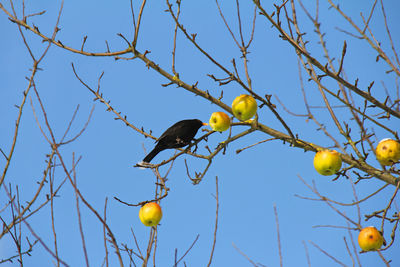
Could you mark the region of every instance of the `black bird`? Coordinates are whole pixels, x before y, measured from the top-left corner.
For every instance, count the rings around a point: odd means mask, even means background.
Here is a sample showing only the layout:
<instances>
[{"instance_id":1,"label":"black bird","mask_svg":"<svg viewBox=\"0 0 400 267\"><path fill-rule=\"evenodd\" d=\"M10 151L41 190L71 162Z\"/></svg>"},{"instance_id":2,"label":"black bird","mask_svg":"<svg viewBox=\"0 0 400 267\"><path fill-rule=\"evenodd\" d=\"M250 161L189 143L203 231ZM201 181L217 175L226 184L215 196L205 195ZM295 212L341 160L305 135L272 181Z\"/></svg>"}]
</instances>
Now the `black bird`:
<instances>
[{"instance_id":1,"label":"black bird","mask_svg":"<svg viewBox=\"0 0 400 267\"><path fill-rule=\"evenodd\" d=\"M152 151L143 159L143 162L149 163L158 153L166 149L177 148L181 148L189 144L194 138L200 127L207 124L197 119L191 119L189 120L183 120L176 123L167 129L156 141L156 145Z\"/></svg>"}]
</instances>

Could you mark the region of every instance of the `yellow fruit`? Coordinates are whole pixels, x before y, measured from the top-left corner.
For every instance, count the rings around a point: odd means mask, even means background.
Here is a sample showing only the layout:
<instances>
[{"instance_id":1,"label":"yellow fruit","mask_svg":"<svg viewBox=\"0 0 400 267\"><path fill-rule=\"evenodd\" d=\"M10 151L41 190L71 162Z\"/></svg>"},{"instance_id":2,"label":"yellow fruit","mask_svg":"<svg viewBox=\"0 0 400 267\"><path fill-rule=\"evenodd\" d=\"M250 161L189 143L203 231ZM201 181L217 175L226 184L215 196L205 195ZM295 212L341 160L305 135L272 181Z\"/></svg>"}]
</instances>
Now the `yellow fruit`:
<instances>
[{"instance_id":1,"label":"yellow fruit","mask_svg":"<svg viewBox=\"0 0 400 267\"><path fill-rule=\"evenodd\" d=\"M158 204L154 202L150 202L141 207L140 211L139 212L139 218L144 225L147 226L157 226L160 221L162 217L162 212L161 208Z\"/></svg>"},{"instance_id":2,"label":"yellow fruit","mask_svg":"<svg viewBox=\"0 0 400 267\"><path fill-rule=\"evenodd\" d=\"M221 132L226 130L229 129L230 125L230 119L228 115L226 113L222 112L213 112L209 120L209 124L211 128L215 131L219 131Z\"/></svg>"},{"instance_id":3,"label":"yellow fruit","mask_svg":"<svg viewBox=\"0 0 400 267\"><path fill-rule=\"evenodd\" d=\"M337 151L333 150L324 150L316 153L313 161L315 169L322 175L328 176L336 173L340 170L342 163L342 161L340 155Z\"/></svg>"},{"instance_id":4,"label":"yellow fruit","mask_svg":"<svg viewBox=\"0 0 400 267\"><path fill-rule=\"evenodd\" d=\"M235 117L241 121L245 121L251 118L256 114L257 108L257 103L255 99L250 95L247 95L243 94L237 97L236 97L232 103L232 111Z\"/></svg>"},{"instance_id":5,"label":"yellow fruit","mask_svg":"<svg viewBox=\"0 0 400 267\"><path fill-rule=\"evenodd\" d=\"M385 139L381 140L376 148L376 156L377 160L383 165L386 166L390 166L400 160L400 143L392 139L386 138L388 139Z\"/></svg>"},{"instance_id":6,"label":"yellow fruit","mask_svg":"<svg viewBox=\"0 0 400 267\"><path fill-rule=\"evenodd\" d=\"M381 234L375 227L371 226L362 229L359 234L358 238L358 242L360 247L363 251L371 251L376 250L381 248L384 242L384 239Z\"/></svg>"}]
</instances>

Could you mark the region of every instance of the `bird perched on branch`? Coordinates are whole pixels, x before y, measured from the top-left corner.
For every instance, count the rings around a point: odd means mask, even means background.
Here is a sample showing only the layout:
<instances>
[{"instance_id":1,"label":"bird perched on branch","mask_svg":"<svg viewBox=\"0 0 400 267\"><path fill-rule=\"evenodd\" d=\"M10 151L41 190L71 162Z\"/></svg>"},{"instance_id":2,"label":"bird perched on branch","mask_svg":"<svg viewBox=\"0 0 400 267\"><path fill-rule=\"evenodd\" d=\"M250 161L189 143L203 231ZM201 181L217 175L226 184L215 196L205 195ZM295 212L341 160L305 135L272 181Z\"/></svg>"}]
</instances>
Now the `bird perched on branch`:
<instances>
[{"instance_id":1,"label":"bird perched on branch","mask_svg":"<svg viewBox=\"0 0 400 267\"><path fill-rule=\"evenodd\" d=\"M190 144L190 143L194 138L199 129L203 126L208 125L197 119L191 119L189 120L183 120L176 123L167 129L156 141L156 145L152 151L143 159L143 162L148 163L160 152L166 149L177 148L181 148L185 146Z\"/></svg>"}]
</instances>

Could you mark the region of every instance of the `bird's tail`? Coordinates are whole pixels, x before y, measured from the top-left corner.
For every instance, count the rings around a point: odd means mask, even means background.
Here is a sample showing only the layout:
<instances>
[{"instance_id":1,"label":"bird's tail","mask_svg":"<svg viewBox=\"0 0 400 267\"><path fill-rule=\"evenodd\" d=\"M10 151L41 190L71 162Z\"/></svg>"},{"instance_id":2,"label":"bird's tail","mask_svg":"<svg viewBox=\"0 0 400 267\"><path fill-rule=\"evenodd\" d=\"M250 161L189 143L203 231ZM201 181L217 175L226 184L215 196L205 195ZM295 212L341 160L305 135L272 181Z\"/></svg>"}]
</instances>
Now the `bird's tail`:
<instances>
[{"instance_id":1,"label":"bird's tail","mask_svg":"<svg viewBox=\"0 0 400 267\"><path fill-rule=\"evenodd\" d=\"M143 159L143 162L151 163L149 162L162 150L157 146Z\"/></svg>"}]
</instances>

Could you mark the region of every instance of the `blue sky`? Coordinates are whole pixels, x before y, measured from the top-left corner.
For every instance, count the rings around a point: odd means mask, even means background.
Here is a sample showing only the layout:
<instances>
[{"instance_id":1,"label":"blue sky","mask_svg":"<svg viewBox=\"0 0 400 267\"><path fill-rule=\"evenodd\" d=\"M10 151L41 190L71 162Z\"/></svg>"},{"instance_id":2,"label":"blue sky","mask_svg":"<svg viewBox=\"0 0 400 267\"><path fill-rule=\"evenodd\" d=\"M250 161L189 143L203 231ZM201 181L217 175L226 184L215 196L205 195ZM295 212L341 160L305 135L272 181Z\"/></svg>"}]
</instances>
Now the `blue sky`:
<instances>
[{"instance_id":1,"label":"blue sky","mask_svg":"<svg viewBox=\"0 0 400 267\"><path fill-rule=\"evenodd\" d=\"M319 176L312 164L314 153L291 147L281 141L266 142L236 155L236 150L271 137L261 133L253 133L229 145L225 155L218 155L201 183L194 186L186 175L184 159L188 160L192 174L203 169L206 162L186 155L178 158L168 178L169 195L161 203L164 216L158 229L157 266L173 266L175 248L181 257L199 234L199 239L184 260L188 266L207 266L212 244L215 218L215 176L219 182L219 223L213 266L252 266L233 246L247 254L254 262L270 266L279 266L276 226L273 207L277 206L284 266L308 266L303 240L307 246L312 266L338 266L334 262L310 244L310 240L347 265L353 266L342 238L350 242L348 230L312 227L318 225L347 226L346 221L324 203L300 199L294 195L315 197L300 180L299 175L309 184L314 181L322 194L342 202L352 202L354 198L350 182L342 178L334 182L328 177ZM58 139L62 136L75 109L79 104L79 111L70 132L70 138L78 133L85 123L93 105L94 112L86 131L76 141L61 148L65 161L71 166L73 152L82 158L76 170L79 190L100 214L108 197L107 220L118 241L133 248L132 227L143 251L146 246L150 229L142 225L137 216L139 208L126 206L112 199L117 197L132 204L153 198L155 177L150 170L141 170L132 166L145 156L143 148L152 149L154 143L115 119L102 103L92 101L94 97L75 77L71 67L73 62L80 77L95 89L99 75L104 71L100 89L104 97L134 125L152 131L156 137L176 121L194 117L208 122L210 114L220 108L175 86L163 87L167 80L138 60L115 60L111 57L86 57L52 46L40 66L35 82L47 112L49 121ZM276 100L275 95L293 112L302 114L306 112L301 92L296 55L292 47L278 37L278 32L263 18L258 15L254 40L249 53L249 69L254 88L260 95L271 94L279 112L294 132L302 139L327 147L333 144L311 121L288 114ZM65 1L60 23L61 30L57 36L66 45L80 49L83 36L88 35L85 50L104 53L106 39L112 51L124 49L126 44L116 33L121 33L131 41L133 29L129 1ZM391 93L395 93L394 73L386 74L387 67L382 60L375 64L376 52L363 42L338 31L334 27L349 29L348 24L324 1L320 2L320 18L330 53L339 59L344 39L348 47L343 69L351 82L358 78L360 87L365 89L373 80L375 97L383 101L385 97L382 81ZM18 110L13 106L20 103L32 62L15 25L1 11L0 22L2 34L0 61L3 67L0 76L1 149L8 153ZM19 187L21 202L30 199L42 174L50 148L37 126L29 98L24 111L14 157L5 181ZM231 60L235 57L241 77L245 77L239 51L224 25L214 1L182 1L181 19L190 33L197 33L196 39L203 48L225 66L232 70ZM146 6L138 43L138 51L151 51L148 57L171 73L171 66L174 23L164 2L150 1ZM235 97L245 92L235 83L220 87L206 75L225 76L203 56L179 33L177 39L176 69L182 80L190 84L199 83L199 88L217 96L224 92L223 101L229 105ZM55 224L61 258L71 266L84 266L84 261L75 206L74 189L66 182L55 201ZM81 211L90 264L100 267L104 259L103 227L81 202ZM26 3L27 14L47 10L44 15L29 19L45 34L50 34L57 18L60 1L36 1ZM46 206L28 221L47 245L54 249L51 230L50 207ZM385 208L395 189L391 186L360 206L361 214L367 214ZM385 7L394 43L399 44L399 2L385 1ZM298 6L299 17L313 56L323 60L312 25ZM25 266L53 266L53 260L38 243L30 257L24 257ZM385 49L389 49L379 4L370 26ZM341 8L361 24L360 11L366 14L373 3L341 3ZM241 2L244 38L249 38L253 11L253 4ZM360 199L384 185L379 180L361 181L355 188ZM303 78L310 106L322 106L322 100L315 85ZM312 109L315 114L340 141L344 142L325 109ZM285 131L270 111L264 107L258 114L262 123L280 131ZM238 33L234 1L220 5L234 32ZM384 266L377 253L364 253L359 256L363 266ZM397 239L393 246L382 254L396 266L400 265L399 244ZM24 30L32 50L38 56L45 47L40 38ZM14 254L15 247L9 238L0 239L0 259ZM212 135L206 144L212 149L228 137L228 132ZM346 109L337 108L339 119L354 125ZM351 218L357 220L357 207L339 208ZM173 150L161 152L155 159L156 163L174 154ZM388 133L374 127L377 140L388 137ZM59 184L65 176L60 167L55 174L55 183ZM398 121L394 118L384 123L393 129L398 129ZM0 194L1 208L8 200L3 188ZM361 224L380 226L381 220L372 219ZM40 115L39 105L31 90L33 106ZM116 266L118 259L110 252L111 266ZM387 223L384 235L388 241L391 229ZM370 156L368 163L378 168L378 162ZM337 85L327 80L326 84L337 90ZM199 151L206 154L205 144L199 146ZM263 3L271 13L274 7ZM6 160L2 157L0 164L2 170ZM23 233L33 239L24 226ZM21 3L15 3L16 9L20 12ZM14 262L2 266L19 266ZM354 126L354 139L359 130ZM235 127L234 134L244 128ZM46 200L43 194L38 203ZM352 232L355 242L358 233ZM43 117L39 115L39 120L43 126ZM399 209L390 210L390 216ZM1 1L8 10L8 3Z\"/></svg>"}]
</instances>

